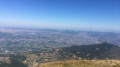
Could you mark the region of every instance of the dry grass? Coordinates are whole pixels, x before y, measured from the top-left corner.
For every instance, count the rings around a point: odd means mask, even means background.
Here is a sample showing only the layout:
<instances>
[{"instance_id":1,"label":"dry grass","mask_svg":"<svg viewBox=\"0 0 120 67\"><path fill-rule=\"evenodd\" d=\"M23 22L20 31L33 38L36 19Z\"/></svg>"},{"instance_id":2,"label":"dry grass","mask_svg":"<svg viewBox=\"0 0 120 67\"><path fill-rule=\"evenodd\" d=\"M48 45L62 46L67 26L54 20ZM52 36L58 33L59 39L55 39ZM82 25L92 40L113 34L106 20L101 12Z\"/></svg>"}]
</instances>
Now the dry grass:
<instances>
[{"instance_id":1,"label":"dry grass","mask_svg":"<svg viewBox=\"0 0 120 67\"><path fill-rule=\"evenodd\" d=\"M45 63L39 64L39 66L37 67L120 67L120 60L68 60L64 61L60 61Z\"/></svg>"}]
</instances>

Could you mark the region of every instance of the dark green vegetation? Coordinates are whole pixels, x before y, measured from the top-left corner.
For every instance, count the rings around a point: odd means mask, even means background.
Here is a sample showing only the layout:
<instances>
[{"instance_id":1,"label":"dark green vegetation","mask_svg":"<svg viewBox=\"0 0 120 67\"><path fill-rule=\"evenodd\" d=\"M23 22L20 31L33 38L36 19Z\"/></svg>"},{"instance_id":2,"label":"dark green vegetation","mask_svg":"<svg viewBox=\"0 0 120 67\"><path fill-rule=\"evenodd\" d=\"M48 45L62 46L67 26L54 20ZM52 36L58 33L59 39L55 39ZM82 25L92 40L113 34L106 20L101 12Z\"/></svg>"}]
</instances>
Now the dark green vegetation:
<instances>
[{"instance_id":1,"label":"dark green vegetation","mask_svg":"<svg viewBox=\"0 0 120 67\"><path fill-rule=\"evenodd\" d=\"M15 55L12 55L9 60L11 61L7 62L2 62L0 63L0 67L29 67L27 65L22 62L27 59L25 58L27 57Z\"/></svg>"},{"instance_id":2,"label":"dark green vegetation","mask_svg":"<svg viewBox=\"0 0 120 67\"><path fill-rule=\"evenodd\" d=\"M29 58L33 58L34 57L34 59L31 60L35 60L33 62L43 63L47 62L51 62L61 60L67 60L76 59L74 60L83 59L90 59L88 60L97 59L103 59L101 60L110 59L114 59L119 60L120 58L120 52L119 54L120 50L120 47L112 44L106 43L101 44L87 45L78 46L74 46L62 48L54 49L50 50L34 51L30 53L28 53L29 57ZM35 58L36 57L36 60Z\"/></svg>"},{"instance_id":3,"label":"dark green vegetation","mask_svg":"<svg viewBox=\"0 0 120 67\"><path fill-rule=\"evenodd\" d=\"M75 59L80 58L93 59L97 58L95 59L107 59L105 58L110 59L120 59L120 47L117 46L112 44L104 43L102 44L89 45L75 46L68 47L62 48L59 52L59 54L62 56L59 58L66 59L66 58L68 59L72 58L70 59L75 58Z\"/></svg>"}]
</instances>

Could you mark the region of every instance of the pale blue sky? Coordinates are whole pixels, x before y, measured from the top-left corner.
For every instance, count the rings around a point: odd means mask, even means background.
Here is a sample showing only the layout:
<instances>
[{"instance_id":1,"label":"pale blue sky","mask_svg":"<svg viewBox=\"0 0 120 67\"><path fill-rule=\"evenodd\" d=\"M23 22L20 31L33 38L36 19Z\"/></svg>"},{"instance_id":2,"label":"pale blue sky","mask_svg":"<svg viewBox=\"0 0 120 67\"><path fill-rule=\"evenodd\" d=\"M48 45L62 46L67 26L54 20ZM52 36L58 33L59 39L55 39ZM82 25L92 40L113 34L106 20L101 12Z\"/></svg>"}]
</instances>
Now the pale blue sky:
<instances>
[{"instance_id":1,"label":"pale blue sky","mask_svg":"<svg viewBox=\"0 0 120 67\"><path fill-rule=\"evenodd\" d=\"M85 28L88 29L105 30L119 30L120 32L120 0L0 0L0 26L20 26L31 27L48 28L66 29L81 29Z\"/></svg>"}]
</instances>

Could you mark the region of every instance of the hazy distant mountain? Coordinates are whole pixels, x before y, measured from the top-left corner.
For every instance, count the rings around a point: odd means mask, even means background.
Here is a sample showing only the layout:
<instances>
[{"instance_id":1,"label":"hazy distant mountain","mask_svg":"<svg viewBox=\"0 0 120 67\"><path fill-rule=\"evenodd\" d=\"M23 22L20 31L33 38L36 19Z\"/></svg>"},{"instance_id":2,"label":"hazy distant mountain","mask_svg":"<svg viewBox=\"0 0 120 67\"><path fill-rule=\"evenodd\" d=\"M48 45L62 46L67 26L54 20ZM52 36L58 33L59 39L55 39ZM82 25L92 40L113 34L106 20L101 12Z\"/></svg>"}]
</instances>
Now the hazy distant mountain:
<instances>
[{"instance_id":1,"label":"hazy distant mountain","mask_svg":"<svg viewBox=\"0 0 120 67\"><path fill-rule=\"evenodd\" d=\"M63 48L59 51L60 57L60 59L66 59L79 58L94 59L94 58L101 59L107 59L105 58L114 59L120 59L120 52L119 54L120 50L120 47L117 46L112 44L104 43L103 44L99 44L89 45L75 46L67 47Z\"/></svg>"}]
</instances>

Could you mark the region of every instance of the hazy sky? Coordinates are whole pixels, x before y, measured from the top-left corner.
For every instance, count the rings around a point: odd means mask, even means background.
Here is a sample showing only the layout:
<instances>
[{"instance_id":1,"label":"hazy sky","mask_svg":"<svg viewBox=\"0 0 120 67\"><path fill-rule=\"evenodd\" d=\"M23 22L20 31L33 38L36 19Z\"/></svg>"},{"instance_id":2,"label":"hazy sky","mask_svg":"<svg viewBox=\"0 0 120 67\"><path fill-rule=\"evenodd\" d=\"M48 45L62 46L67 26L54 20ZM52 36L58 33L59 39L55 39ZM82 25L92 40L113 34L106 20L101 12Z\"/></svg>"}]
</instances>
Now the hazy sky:
<instances>
[{"instance_id":1,"label":"hazy sky","mask_svg":"<svg viewBox=\"0 0 120 67\"><path fill-rule=\"evenodd\" d=\"M71 29L81 29L83 28L103 30L107 29L112 30L119 30L120 32L120 0L0 0L0 26L20 26L33 27L48 28Z\"/></svg>"}]
</instances>

